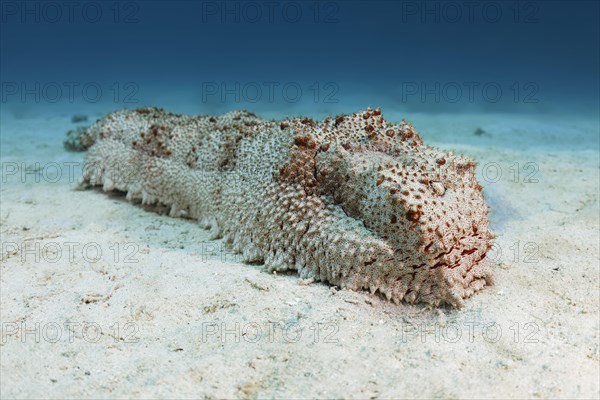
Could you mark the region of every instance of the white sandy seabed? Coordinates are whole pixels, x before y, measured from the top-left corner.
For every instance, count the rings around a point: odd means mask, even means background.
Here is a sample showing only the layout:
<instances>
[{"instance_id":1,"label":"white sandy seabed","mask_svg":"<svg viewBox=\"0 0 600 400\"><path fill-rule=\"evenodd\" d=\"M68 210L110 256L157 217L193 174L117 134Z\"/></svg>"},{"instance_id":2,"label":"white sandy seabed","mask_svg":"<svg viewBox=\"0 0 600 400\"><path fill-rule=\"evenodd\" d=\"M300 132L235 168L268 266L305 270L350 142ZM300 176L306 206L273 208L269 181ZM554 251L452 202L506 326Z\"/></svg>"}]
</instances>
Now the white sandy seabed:
<instances>
[{"instance_id":1,"label":"white sandy seabed","mask_svg":"<svg viewBox=\"0 0 600 400\"><path fill-rule=\"evenodd\" d=\"M477 160L497 237L491 257L496 261L496 284L470 299L462 310L391 304L376 295L339 290L321 283L306 284L293 275L274 275L261 271L261 265L244 265L192 221L159 215L97 191L74 191L84 154L66 152L61 145L65 131L74 127L67 114L48 117L2 117L1 134L2 181L1 186L1 398L192 398L599 398L599 174L598 121L510 115L415 115L409 117L428 144L465 153ZM475 136L476 127L485 132Z\"/></svg>"}]
</instances>

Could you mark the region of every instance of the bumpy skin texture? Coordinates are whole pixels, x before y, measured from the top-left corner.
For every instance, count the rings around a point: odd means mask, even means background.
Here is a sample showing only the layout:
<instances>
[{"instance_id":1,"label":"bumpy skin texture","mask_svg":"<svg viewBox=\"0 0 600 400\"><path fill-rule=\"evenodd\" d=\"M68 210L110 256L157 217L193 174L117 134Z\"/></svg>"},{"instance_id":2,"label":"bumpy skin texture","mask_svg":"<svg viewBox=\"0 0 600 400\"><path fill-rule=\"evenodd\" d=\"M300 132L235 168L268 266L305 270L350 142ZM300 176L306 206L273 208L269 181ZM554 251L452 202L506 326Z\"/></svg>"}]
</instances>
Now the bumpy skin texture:
<instances>
[{"instance_id":1,"label":"bumpy skin texture","mask_svg":"<svg viewBox=\"0 0 600 400\"><path fill-rule=\"evenodd\" d=\"M66 134L67 138L63 141L64 148L70 151L76 151L78 152L87 150L96 141L96 137L89 135L89 131L86 127L79 126L72 130L69 130Z\"/></svg>"},{"instance_id":2,"label":"bumpy skin texture","mask_svg":"<svg viewBox=\"0 0 600 400\"><path fill-rule=\"evenodd\" d=\"M84 186L102 185L105 191L119 190L127 193L127 200L170 207L170 216L197 219L203 227L211 229L213 238L222 238L248 262L263 262L270 271L296 270L301 277L325 281L348 289L378 291L394 302L445 304L460 307L465 299L491 282L491 267L485 256L492 238L487 217L488 209L474 175L474 163L469 159L426 146L410 124L393 125L384 120L379 109L326 119L319 123L306 118L266 121L248 112L231 112L219 117L174 115L152 107L111 113L88 128L87 136L97 139L87 155L82 182Z\"/></svg>"}]
</instances>

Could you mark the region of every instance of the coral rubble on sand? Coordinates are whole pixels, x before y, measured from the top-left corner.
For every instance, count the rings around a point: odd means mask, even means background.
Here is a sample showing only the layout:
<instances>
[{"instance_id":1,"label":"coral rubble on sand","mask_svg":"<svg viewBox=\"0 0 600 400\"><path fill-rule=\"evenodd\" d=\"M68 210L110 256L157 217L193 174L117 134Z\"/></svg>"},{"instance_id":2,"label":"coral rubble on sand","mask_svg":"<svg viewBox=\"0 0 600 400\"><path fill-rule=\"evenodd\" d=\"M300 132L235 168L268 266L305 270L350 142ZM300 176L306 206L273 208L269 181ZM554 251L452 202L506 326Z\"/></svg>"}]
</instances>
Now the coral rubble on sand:
<instances>
[{"instance_id":1,"label":"coral rubble on sand","mask_svg":"<svg viewBox=\"0 0 600 400\"><path fill-rule=\"evenodd\" d=\"M101 185L105 191L119 190L127 193L127 200L170 207L170 215L196 219L217 238L221 237L248 262L263 262L270 271L296 270L301 277L324 281L349 289L378 291L393 301L422 302L438 305L446 303L458 307L465 299L491 282L491 268L486 256L492 238L487 217L488 209L474 175L474 163L465 157L444 152L425 145L410 123L395 125L386 122L378 109L317 121L306 118L266 121L251 113L235 111L218 117L177 115L153 108L112 112L87 129L86 137L96 140L86 157L82 185Z\"/></svg>"}]
</instances>

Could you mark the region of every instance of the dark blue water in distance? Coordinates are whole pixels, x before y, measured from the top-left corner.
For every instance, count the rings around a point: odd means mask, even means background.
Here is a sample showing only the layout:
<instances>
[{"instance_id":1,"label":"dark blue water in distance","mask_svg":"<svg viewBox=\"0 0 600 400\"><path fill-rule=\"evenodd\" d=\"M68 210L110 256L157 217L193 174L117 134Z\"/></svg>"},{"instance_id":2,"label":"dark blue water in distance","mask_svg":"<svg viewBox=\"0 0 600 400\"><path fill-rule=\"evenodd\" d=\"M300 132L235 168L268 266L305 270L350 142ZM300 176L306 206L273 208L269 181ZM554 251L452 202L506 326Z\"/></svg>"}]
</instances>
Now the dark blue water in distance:
<instances>
[{"instance_id":1,"label":"dark blue water in distance","mask_svg":"<svg viewBox=\"0 0 600 400\"><path fill-rule=\"evenodd\" d=\"M45 110L96 110L102 113L116 108L155 105L182 112L204 114L244 108L269 116L301 114L319 117L331 113L356 111L370 105L401 113L509 113L598 117L599 104L600 7L597 1L182 1L95 1L85 2L3 1L1 5L0 74L3 112L27 115Z\"/></svg>"}]
</instances>

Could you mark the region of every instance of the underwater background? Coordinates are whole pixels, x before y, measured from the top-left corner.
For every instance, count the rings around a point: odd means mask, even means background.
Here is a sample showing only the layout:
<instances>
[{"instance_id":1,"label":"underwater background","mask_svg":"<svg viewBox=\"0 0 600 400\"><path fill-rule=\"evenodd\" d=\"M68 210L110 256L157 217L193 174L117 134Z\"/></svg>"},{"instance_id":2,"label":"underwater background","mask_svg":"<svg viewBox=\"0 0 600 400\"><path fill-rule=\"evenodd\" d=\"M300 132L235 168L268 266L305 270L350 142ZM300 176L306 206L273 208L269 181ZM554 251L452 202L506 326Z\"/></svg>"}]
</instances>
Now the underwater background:
<instances>
[{"instance_id":1,"label":"underwater background","mask_svg":"<svg viewBox=\"0 0 600 400\"><path fill-rule=\"evenodd\" d=\"M195 114L221 113L242 107L268 117L303 114L315 117L356 111L369 105L410 118L411 113L517 113L598 119L599 101L599 3L595 1L171 1L99 1L83 2L3 1L1 11L1 110L18 117L44 112L105 112L123 107L160 106L173 111Z\"/></svg>"},{"instance_id":2,"label":"underwater background","mask_svg":"<svg viewBox=\"0 0 600 400\"><path fill-rule=\"evenodd\" d=\"M597 398L600 391L599 239L600 160L600 1L417 1L70 1L0 1L0 6L0 398ZM340 290L315 281L312 285L292 274L266 274L261 265L248 265L195 221L161 215L127 202L125 196L78 189L87 154L70 147L90 125L113 110L154 106L178 113L213 115L244 108L268 119L301 115L317 118L379 107L388 123L411 122L425 144L464 155L477 163L476 180L482 185L495 238L485 258L494 264L495 284L469 300L461 310L392 303L374 293ZM227 334L231 328L256 324L262 328L300 326L305 334L299 341L263 336L256 342ZM224 335L204 337L206 323L221 326ZM89 323L101 329L98 342L85 337ZM102 256L94 258L82 251L98 249ZM58 342L53 335L56 326L64 328Z\"/></svg>"}]
</instances>

